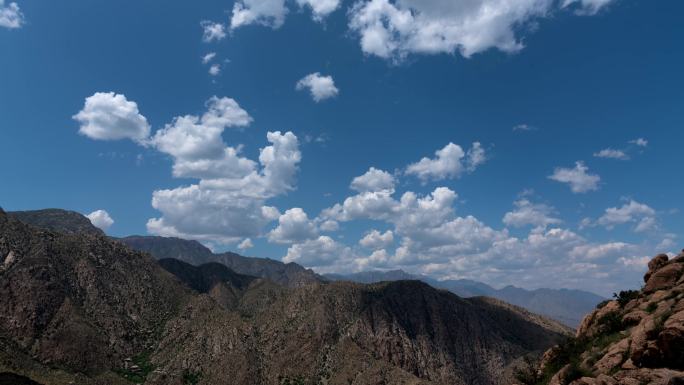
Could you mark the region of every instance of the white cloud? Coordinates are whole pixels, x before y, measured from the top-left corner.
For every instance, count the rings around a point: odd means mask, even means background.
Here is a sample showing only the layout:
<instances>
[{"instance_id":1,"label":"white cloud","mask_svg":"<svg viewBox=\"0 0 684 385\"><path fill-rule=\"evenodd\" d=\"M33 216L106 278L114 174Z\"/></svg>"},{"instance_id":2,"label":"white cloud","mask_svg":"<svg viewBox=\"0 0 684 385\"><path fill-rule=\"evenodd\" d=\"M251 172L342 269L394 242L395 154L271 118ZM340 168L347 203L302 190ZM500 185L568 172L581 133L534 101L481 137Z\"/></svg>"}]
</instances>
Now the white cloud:
<instances>
[{"instance_id":1,"label":"white cloud","mask_svg":"<svg viewBox=\"0 0 684 385\"><path fill-rule=\"evenodd\" d=\"M293 262L314 267L321 267L330 265L340 261L346 261L351 259L353 254L350 248L339 243L327 236L319 236L318 238L306 241L302 243L295 244L289 247L285 256L283 262L288 263Z\"/></svg>"},{"instance_id":2,"label":"white cloud","mask_svg":"<svg viewBox=\"0 0 684 385\"><path fill-rule=\"evenodd\" d=\"M479 142L474 142L470 150L469 149L466 156L467 166L467 170L472 173L477 167L485 163L487 160L486 154L484 149Z\"/></svg>"},{"instance_id":3,"label":"white cloud","mask_svg":"<svg viewBox=\"0 0 684 385\"><path fill-rule=\"evenodd\" d=\"M24 16L16 2L11 2L5 5L5 0L0 0L0 26L5 28L12 29L20 28L25 22Z\"/></svg>"},{"instance_id":4,"label":"white cloud","mask_svg":"<svg viewBox=\"0 0 684 385\"><path fill-rule=\"evenodd\" d=\"M350 184L351 189L361 192L371 192L385 190L393 190L395 185L395 179L393 175L385 171L370 167L366 173L353 179L351 185Z\"/></svg>"},{"instance_id":5,"label":"white cloud","mask_svg":"<svg viewBox=\"0 0 684 385\"><path fill-rule=\"evenodd\" d=\"M350 10L350 29L358 34L363 52L385 58L400 60L410 54L460 53L464 58L493 48L506 52L516 52L524 47L521 31L531 30L537 18L548 17L558 10L579 0L566 0L561 8L556 0L481 0L459 1L431 0L360 0ZM581 0L579 10L584 13L594 14L611 0Z\"/></svg>"},{"instance_id":6,"label":"white cloud","mask_svg":"<svg viewBox=\"0 0 684 385\"><path fill-rule=\"evenodd\" d=\"M311 8L314 20L321 21L327 16L338 8L341 4L341 0L296 0L299 6L303 7L307 6Z\"/></svg>"},{"instance_id":7,"label":"white cloud","mask_svg":"<svg viewBox=\"0 0 684 385\"><path fill-rule=\"evenodd\" d=\"M225 25L206 20L199 23L203 29L203 41L205 42L220 41L226 37Z\"/></svg>"},{"instance_id":8,"label":"white cloud","mask_svg":"<svg viewBox=\"0 0 684 385\"><path fill-rule=\"evenodd\" d=\"M247 238L237 245L238 249L243 250L243 251L254 247L254 245L251 239L249 238Z\"/></svg>"},{"instance_id":9,"label":"white cloud","mask_svg":"<svg viewBox=\"0 0 684 385\"><path fill-rule=\"evenodd\" d=\"M267 26L276 29L283 25L288 10L285 4L285 0L237 0L234 5L232 12L230 27L233 29L252 24L257 24Z\"/></svg>"},{"instance_id":10,"label":"white cloud","mask_svg":"<svg viewBox=\"0 0 684 385\"><path fill-rule=\"evenodd\" d=\"M594 153L594 157L613 159L620 160L629 160L630 158L623 150L619 150L610 148L606 148L596 153Z\"/></svg>"},{"instance_id":11,"label":"white cloud","mask_svg":"<svg viewBox=\"0 0 684 385\"><path fill-rule=\"evenodd\" d=\"M383 249L389 247L394 241L394 235L392 231L388 229L385 233L381 233L377 230L372 230L365 235L359 242L361 246L375 250Z\"/></svg>"},{"instance_id":12,"label":"white cloud","mask_svg":"<svg viewBox=\"0 0 684 385\"><path fill-rule=\"evenodd\" d=\"M338 88L335 86L333 78L330 76L323 76L318 72L307 75L296 83L296 90L301 90L308 89L315 102L319 102L337 96L339 92Z\"/></svg>"},{"instance_id":13,"label":"white cloud","mask_svg":"<svg viewBox=\"0 0 684 385\"><path fill-rule=\"evenodd\" d=\"M331 232L338 231L339 229L339 224L337 221L333 220L326 220L321 223L319 227L321 231Z\"/></svg>"},{"instance_id":14,"label":"white cloud","mask_svg":"<svg viewBox=\"0 0 684 385\"><path fill-rule=\"evenodd\" d=\"M409 165L404 172L408 175L415 175L424 182L430 180L457 179L466 171L472 172L480 165L486 161L485 153L480 144L481 143L475 142L469 151L467 155L461 147L453 143L449 143L443 148L435 152L435 158L430 159L426 157L415 163Z\"/></svg>"},{"instance_id":15,"label":"white cloud","mask_svg":"<svg viewBox=\"0 0 684 385\"><path fill-rule=\"evenodd\" d=\"M553 174L547 178L560 182L569 184L573 193L585 193L591 191L598 190L600 179L598 175L588 173L588 168L582 161L578 161L573 169L566 168L556 168Z\"/></svg>"},{"instance_id":16,"label":"white cloud","mask_svg":"<svg viewBox=\"0 0 684 385\"><path fill-rule=\"evenodd\" d=\"M647 231L656 227L655 210L645 204L640 203L633 200L631 200L620 207L615 207L607 208L602 216L598 219L597 223L609 229L611 229L618 225L629 223L638 223L634 230L637 232Z\"/></svg>"},{"instance_id":17,"label":"white cloud","mask_svg":"<svg viewBox=\"0 0 684 385\"><path fill-rule=\"evenodd\" d=\"M220 64L214 64L212 65L211 65L208 71L211 76L217 76L220 74L221 70L221 68Z\"/></svg>"},{"instance_id":18,"label":"white cloud","mask_svg":"<svg viewBox=\"0 0 684 385\"><path fill-rule=\"evenodd\" d=\"M133 101L128 101L124 95L111 92L105 93L99 92L86 98L84 108L72 118L80 123L79 133L92 139L101 140L116 140L128 138L139 142L145 139L150 133L150 127L145 117L139 113L137 104Z\"/></svg>"},{"instance_id":19,"label":"white cloud","mask_svg":"<svg viewBox=\"0 0 684 385\"><path fill-rule=\"evenodd\" d=\"M521 199L513 203L515 204L516 210L504 214L503 223L508 226L519 227L527 226L528 225L544 227L561 223L560 219L554 217L555 212L554 208L544 204L535 204L526 199Z\"/></svg>"},{"instance_id":20,"label":"white cloud","mask_svg":"<svg viewBox=\"0 0 684 385\"><path fill-rule=\"evenodd\" d=\"M534 131L538 129L528 124L522 123L524 124L519 124L513 127L513 129L512 129L514 132L519 131Z\"/></svg>"},{"instance_id":21,"label":"white cloud","mask_svg":"<svg viewBox=\"0 0 684 385\"><path fill-rule=\"evenodd\" d=\"M144 145L153 147L163 153L170 155L173 161L173 176L198 179L197 183L170 189L153 191L152 206L161 212L162 216L148 220L147 226L149 233L230 244L244 239L262 235L262 229L281 215L277 209L266 204L267 200L292 190L301 156L297 137L291 132L267 132L267 139L270 144L260 150L258 162L241 156L241 146L232 147L223 142L222 135L225 129L233 127L241 128L250 124L253 118L232 99L213 97L206 103L206 112L200 116L188 115L178 117L150 137L140 134L113 135L110 130L88 131L90 137L112 139L131 138ZM95 94L86 101L86 108L74 117L87 123L97 122L101 127L103 122L110 124L122 115L130 120L130 115L139 116L135 103L113 94ZM103 98L108 102L103 109L98 98ZM123 108L127 113L121 114ZM148 134L149 126L145 125Z\"/></svg>"},{"instance_id":22,"label":"white cloud","mask_svg":"<svg viewBox=\"0 0 684 385\"><path fill-rule=\"evenodd\" d=\"M622 242L611 242L604 244L586 244L574 247L570 253L571 257L589 260L595 260L610 257L614 259L624 254L635 247L630 244Z\"/></svg>"},{"instance_id":23,"label":"white cloud","mask_svg":"<svg viewBox=\"0 0 684 385\"><path fill-rule=\"evenodd\" d=\"M571 5L578 5L579 7L576 11L576 13L584 15L593 15L597 13L602 9L617 0L564 0L563 7L567 7Z\"/></svg>"},{"instance_id":24,"label":"white cloud","mask_svg":"<svg viewBox=\"0 0 684 385\"><path fill-rule=\"evenodd\" d=\"M288 210L278 218L279 225L269 233L268 238L269 242L288 244L302 242L317 237L318 233L315 225L308 217L306 213L300 208L293 208Z\"/></svg>"},{"instance_id":25,"label":"white cloud","mask_svg":"<svg viewBox=\"0 0 684 385\"><path fill-rule=\"evenodd\" d=\"M265 200L292 190L298 163L301 159L296 136L290 132L268 132L267 138L271 145L261 149L259 158L260 170L256 170L256 162L238 156L234 159L237 164L254 165L254 169L248 172L249 167L242 166L235 168L228 166L226 158L219 158L219 164L227 166L216 168L211 161L206 163L210 169L199 167L192 174L184 176L201 178L200 183L169 190L158 190L153 193L152 206L162 213L162 217L148 220L148 232L161 235L214 241L229 244L243 238L259 236L264 226L280 216L275 208L265 205Z\"/></svg>"},{"instance_id":26,"label":"white cloud","mask_svg":"<svg viewBox=\"0 0 684 385\"><path fill-rule=\"evenodd\" d=\"M106 210L96 210L85 216L91 221L94 226L99 228L105 232L114 222L114 221Z\"/></svg>"},{"instance_id":27,"label":"white cloud","mask_svg":"<svg viewBox=\"0 0 684 385\"><path fill-rule=\"evenodd\" d=\"M638 138L629 142L640 147L646 147L648 146L648 142L646 139L642 138Z\"/></svg>"},{"instance_id":28,"label":"white cloud","mask_svg":"<svg viewBox=\"0 0 684 385\"><path fill-rule=\"evenodd\" d=\"M214 52L210 52L203 56L202 59L203 64L207 64L213 60L216 56L216 53Z\"/></svg>"}]
</instances>

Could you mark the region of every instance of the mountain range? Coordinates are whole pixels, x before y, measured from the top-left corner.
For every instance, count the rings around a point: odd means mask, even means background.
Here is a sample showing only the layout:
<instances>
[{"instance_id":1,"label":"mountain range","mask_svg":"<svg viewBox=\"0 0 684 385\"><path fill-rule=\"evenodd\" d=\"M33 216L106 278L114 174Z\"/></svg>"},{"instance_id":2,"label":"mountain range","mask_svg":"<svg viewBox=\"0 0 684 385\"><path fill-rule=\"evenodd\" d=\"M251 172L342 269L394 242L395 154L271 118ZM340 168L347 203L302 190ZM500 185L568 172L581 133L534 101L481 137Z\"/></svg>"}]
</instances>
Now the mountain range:
<instances>
[{"instance_id":1,"label":"mountain range","mask_svg":"<svg viewBox=\"0 0 684 385\"><path fill-rule=\"evenodd\" d=\"M335 274L320 275L295 263L286 263L264 258L245 257L231 252L215 253L197 241L166 237L150 236L129 236L122 238L114 238L136 250L147 252L157 259L177 259L196 266L212 262L220 263L241 274L265 278L282 285L292 287L331 280L345 280L361 283L376 283L384 281L411 280L420 280L434 287L448 290L462 297L489 296L522 307L532 312L550 317L573 328L578 326L583 316L589 313L605 298L586 291L563 289L544 289L528 290L512 286L496 289L484 283L465 279L439 281L426 276L410 274L402 270L382 271L371 271L345 275ZM82 233L103 235L102 231L91 224L89 220L78 213L59 209L9 212L9 215L37 227L73 234Z\"/></svg>"},{"instance_id":2,"label":"mountain range","mask_svg":"<svg viewBox=\"0 0 684 385\"><path fill-rule=\"evenodd\" d=\"M125 242L94 233L69 233L31 226L0 210L0 382L13 378L24 383L53 384L273 384L508 384L522 356L541 352L570 335L571 331L562 324L491 298L464 298L415 280L375 283L329 282L302 268L278 267L267 259L235 266L271 266L285 285L265 277L241 273L220 262L195 265L175 259L156 260L149 253L131 249ZM312 277L309 282L296 277Z\"/></svg>"},{"instance_id":3,"label":"mountain range","mask_svg":"<svg viewBox=\"0 0 684 385\"><path fill-rule=\"evenodd\" d=\"M346 280L363 283L371 283L385 281L408 280L421 280L434 287L448 290L462 297L489 296L522 307L532 312L547 316L574 328L578 326L585 315L592 311L598 303L606 299L588 291L565 289L549 289L545 288L529 290L512 286L507 286L501 289L496 289L484 283L466 279L454 280L436 280L426 276L410 274L401 270L393 270L391 271L371 271L345 275L335 274L329 274L324 277L333 280Z\"/></svg>"}]
</instances>

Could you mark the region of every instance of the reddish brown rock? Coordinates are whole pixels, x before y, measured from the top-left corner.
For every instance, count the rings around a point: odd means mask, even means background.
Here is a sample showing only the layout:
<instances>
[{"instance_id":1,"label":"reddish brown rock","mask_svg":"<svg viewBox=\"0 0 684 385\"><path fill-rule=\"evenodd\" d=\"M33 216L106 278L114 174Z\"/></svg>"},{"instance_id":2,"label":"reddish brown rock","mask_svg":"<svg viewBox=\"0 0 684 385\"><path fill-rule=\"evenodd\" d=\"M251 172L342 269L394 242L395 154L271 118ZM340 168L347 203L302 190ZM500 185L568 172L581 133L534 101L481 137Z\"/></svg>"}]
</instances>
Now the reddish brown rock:
<instances>
[{"instance_id":1,"label":"reddish brown rock","mask_svg":"<svg viewBox=\"0 0 684 385\"><path fill-rule=\"evenodd\" d=\"M660 290L673 288L684 272L684 264L680 263L671 263L662 267L656 271L649 277L643 290L646 293L651 293Z\"/></svg>"}]
</instances>

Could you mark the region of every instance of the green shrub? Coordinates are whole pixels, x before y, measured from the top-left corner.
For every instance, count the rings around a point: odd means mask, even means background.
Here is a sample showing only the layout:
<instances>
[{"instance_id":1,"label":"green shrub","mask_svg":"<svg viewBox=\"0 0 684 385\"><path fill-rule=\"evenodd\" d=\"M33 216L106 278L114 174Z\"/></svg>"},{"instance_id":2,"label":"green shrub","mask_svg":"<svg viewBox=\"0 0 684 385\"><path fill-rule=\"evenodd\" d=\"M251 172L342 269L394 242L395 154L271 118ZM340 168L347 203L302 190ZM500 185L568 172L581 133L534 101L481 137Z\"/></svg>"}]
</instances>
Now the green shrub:
<instances>
[{"instance_id":1,"label":"green shrub","mask_svg":"<svg viewBox=\"0 0 684 385\"><path fill-rule=\"evenodd\" d=\"M186 369L183 374L183 384L186 385L196 385L199 381L201 377L201 372L197 372L188 370Z\"/></svg>"},{"instance_id":2,"label":"green shrub","mask_svg":"<svg viewBox=\"0 0 684 385\"><path fill-rule=\"evenodd\" d=\"M618 293L614 293L613 296L618 302L621 307L623 307L629 302L634 299L638 298L640 294L639 291L633 290L629 290L625 291L621 291Z\"/></svg>"},{"instance_id":3,"label":"green shrub","mask_svg":"<svg viewBox=\"0 0 684 385\"><path fill-rule=\"evenodd\" d=\"M650 315L652 313L658 308L658 304L656 302L653 302L649 303L646 309L646 313L647 311Z\"/></svg>"}]
</instances>

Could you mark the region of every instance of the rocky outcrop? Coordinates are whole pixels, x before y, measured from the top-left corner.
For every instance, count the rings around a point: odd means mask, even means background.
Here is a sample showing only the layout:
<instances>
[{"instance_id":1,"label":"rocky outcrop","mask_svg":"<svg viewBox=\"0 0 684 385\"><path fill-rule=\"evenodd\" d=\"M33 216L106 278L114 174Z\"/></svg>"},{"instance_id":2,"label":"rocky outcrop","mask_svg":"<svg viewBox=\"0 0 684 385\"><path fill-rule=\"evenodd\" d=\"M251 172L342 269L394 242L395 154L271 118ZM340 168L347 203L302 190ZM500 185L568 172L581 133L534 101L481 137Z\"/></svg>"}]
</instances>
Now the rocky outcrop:
<instances>
[{"instance_id":1,"label":"rocky outcrop","mask_svg":"<svg viewBox=\"0 0 684 385\"><path fill-rule=\"evenodd\" d=\"M544 355L537 373L522 372L521 378L528 378L523 383L568 385L667 385L684 384L684 251L678 256L669 260L667 255L662 254L655 257L648 264L649 269L644 278L645 285L641 291L624 291L617 295L615 300L606 302L587 316L582 322L575 338L553 348Z\"/></svg>"}]
</instances>

